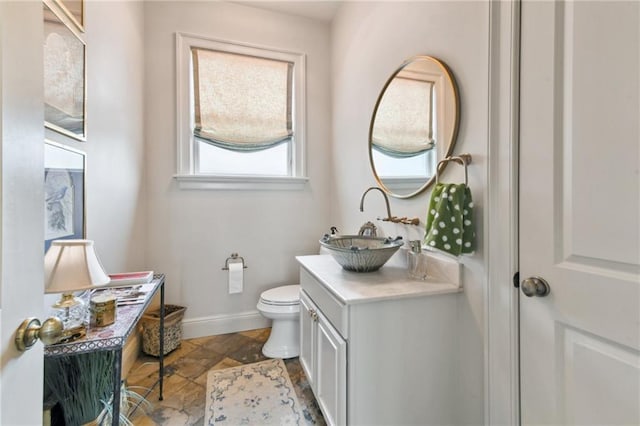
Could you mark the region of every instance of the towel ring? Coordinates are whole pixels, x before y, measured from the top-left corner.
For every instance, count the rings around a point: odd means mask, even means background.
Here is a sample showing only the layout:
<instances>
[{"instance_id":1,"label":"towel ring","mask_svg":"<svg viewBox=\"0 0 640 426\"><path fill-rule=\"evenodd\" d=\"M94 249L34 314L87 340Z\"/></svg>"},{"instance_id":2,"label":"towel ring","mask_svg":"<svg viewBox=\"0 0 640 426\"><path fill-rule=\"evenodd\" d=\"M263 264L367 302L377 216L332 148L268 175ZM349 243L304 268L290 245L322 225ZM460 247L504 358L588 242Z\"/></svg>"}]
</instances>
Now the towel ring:
<instances>
[{"instance_id":1,"label":"towel ring","mask_svg":"<svg viewBox=\"0 0 640 426\"><path fill-rule=\"evenodd\" d=\"M439 178L441 170L441 166L450 161L456 162L463 166L464 166L465 178L465 185L468 185L468 166L472 161L471 154L465 153L458 156L451 156L444 159L438 162L436 169L436 185L439 181Z\"/></svg>"}]
</instances>

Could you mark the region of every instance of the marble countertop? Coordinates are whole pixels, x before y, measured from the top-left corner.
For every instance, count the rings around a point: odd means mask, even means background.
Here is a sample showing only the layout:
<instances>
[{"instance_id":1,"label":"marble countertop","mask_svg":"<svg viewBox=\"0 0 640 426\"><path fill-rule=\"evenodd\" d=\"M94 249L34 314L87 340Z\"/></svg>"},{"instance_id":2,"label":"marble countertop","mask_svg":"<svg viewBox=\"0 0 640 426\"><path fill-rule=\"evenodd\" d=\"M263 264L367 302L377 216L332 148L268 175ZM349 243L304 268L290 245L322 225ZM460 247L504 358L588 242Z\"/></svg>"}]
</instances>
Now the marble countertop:
<instances>
[{"instance_id":1,"label":"marble countertop","mask_svg":"<svg viewBox=\"0 0 640 426\"><path fill-rule=\"evenodd\" d=\"M364 303L382 300L416 297L461 292L459 264L455 263L445 264L437 263L438 276L424 281L411 278L405 266L389 262L377 271L364 273L346 271L335 261L331 255L324 254L322 255L296 256L299 264L325 286L337 299L346 304Z\"/></svg>"}]
</instances>

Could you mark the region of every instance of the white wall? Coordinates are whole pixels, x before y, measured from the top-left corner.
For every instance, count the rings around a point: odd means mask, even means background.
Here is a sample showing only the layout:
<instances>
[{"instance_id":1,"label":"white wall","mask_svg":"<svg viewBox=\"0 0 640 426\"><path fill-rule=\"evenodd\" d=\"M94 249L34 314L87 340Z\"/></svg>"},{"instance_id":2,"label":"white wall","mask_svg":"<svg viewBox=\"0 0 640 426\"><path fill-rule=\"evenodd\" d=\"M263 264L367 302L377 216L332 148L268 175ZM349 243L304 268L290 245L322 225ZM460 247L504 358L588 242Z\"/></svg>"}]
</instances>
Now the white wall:
<instances>
[{"instance_id":1,"label":"white wall","mask_svg":"<svg viewBox=\"0 0 640 426\"><path fill-rule=\"evenodd\" d=\"M255 306L262 291L281 284L298 283L298 270L295 255L317 253L319 237L332 225L328 220L331 198L330 139L329 26L316 21L224 2L181 2L149 2L145 4L146 121L148 212L148 257L150 266L166 274L167 301L187 306L184 323L184 334L188 337L215 334L265 325ZM274 191L235 190L179 190L173 177L176 172L176 127L175 32L185 32L201 36L307 53L307 171L310 179L304 190ZM227 272L221 270L232 251L244 257L248 267L244 272L244 292L229 296L227 289Z\"/></svg>"},{"instance_id":2,"label":"white wall","mask_svg":"<svg viewBox=\"0 0 640 426\"><path fill-rule=\"evenodd\" d=\"M148 267L145 260L146 240L146 207L144 181L144 100L143 96L144 70L143 62L144 28L143 3L135 1L85 1L85 38L87 45L87 142L78 142L49 130L45 131L47 138L76 148L87 153L86 212L87 238L95 241L96 250L107 273L144 269Z\"/></svg>"},{"instance_id":3,"label":"white wall","mask_svg":"<svg viewBox=\"0 0 640 426\"><path fill-rule=\"evenodd\" d=\"M407 239L422 238L429 192L409 200L391 199L392 215L418 217L422 220L420 227L383 223L374 219L385 214L382 196L374 192L368 193L363 214L358 209L360 197L367 187L377 185L369 168L367 139L370 119L378 95L386 80L406 58L420 54L427 54L441 59L451 68L459 87L461 103L460 131L455 153L470 152L474 158L469 170L469 182L473 193L478 240L478 249L475 255L463 258L464 293L460 294L458 306L458 352L451 355L457 358L457 377L451 377L458 382L459 407L457 424L479 424L483 422L484 320L485 244L483 207L486 201L486 171L487 135L489 2L351 2L344 5L333 22L332 31L333 154L332 165L335 176L333 221L344 233L355 232L366 220L372 220L386 235L402 235ZM443 177L443 181L460 181L462 169L451 165Z\"/></svg>"}]
</instances>

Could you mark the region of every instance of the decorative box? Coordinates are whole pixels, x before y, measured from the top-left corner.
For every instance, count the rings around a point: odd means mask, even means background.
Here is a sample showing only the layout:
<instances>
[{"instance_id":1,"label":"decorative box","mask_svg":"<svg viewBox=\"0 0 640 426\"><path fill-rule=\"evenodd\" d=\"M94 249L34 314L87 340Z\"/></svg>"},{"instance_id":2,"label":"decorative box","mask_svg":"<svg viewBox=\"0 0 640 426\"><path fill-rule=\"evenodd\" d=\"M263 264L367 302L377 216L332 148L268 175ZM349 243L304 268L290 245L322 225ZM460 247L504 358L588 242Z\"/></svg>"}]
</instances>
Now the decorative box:
<instances>
[{"instance_id":1,"label":"decorative box","mask_svg":"<svg viewBox=\"0 0 640 426\"><path fill-rule=\"evenodd\" d=\"M182 338L182 321L186 308L181 306L167 304L165 307L164 330L164 354L167 354L180 346ZM144 353L154 356L159 356L160 352L160 340L159 336L160 326L160 309L158 309L144 314L141 321L143 328L143 334L142 349Z\"/></svg>"},{"instance_id":2,"label":"decorative box","mask_svg":"<svg viewBox=\"0 0 640 426\"><path fill-rule=\"evenodd\" d=\"M91 297L90 301L90 325L93 327L101 327L110 325L114 323L116 318L116 297L110 294L102 294Z\"/></svg>"}]
</instances>

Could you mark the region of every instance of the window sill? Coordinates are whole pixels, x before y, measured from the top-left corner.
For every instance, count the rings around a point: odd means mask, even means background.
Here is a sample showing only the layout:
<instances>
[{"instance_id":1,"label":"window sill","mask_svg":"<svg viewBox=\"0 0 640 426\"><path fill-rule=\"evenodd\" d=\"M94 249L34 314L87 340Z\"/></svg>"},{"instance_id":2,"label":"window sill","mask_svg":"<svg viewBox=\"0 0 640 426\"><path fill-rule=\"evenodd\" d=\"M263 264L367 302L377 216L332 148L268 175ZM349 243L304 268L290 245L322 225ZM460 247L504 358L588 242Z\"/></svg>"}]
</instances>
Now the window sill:
<instances>
[{"instance_id":1,"label":"window sill","mask_svg":"<svg viewBox=\"0 0 640 426\"><path fill-rule=\"evenodd\" d=\"M307 177L300 177L250 176L213 175L174 175L180 189L217 190L303 190L309 178Z\"/></svg>"}]
</instances>

